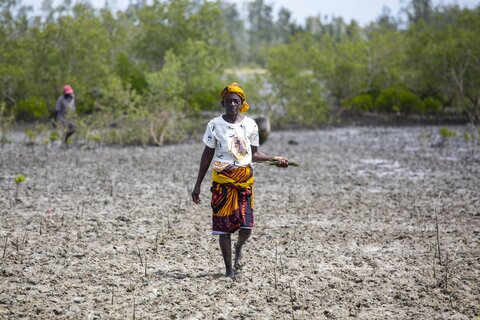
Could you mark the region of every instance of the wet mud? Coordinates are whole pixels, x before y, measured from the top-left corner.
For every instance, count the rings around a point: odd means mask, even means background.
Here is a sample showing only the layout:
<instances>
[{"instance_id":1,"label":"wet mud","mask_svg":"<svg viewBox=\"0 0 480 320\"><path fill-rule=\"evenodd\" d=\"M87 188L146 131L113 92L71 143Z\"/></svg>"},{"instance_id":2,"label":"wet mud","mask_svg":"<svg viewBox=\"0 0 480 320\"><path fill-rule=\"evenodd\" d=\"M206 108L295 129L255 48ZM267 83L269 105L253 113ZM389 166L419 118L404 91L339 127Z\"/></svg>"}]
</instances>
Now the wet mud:
<instances>
[{"instance_id":1,"label":"wet mud","mask_svg":"<svg viewBox=\"0 0 480 320\"><path fill-rule=\"evenodd\" d=\"M273 155L284 155L301 164L298 168L281 169L263 164L255 165L255 229L242 254L245 266L234 280L226 279L217 237L210 235L210 177L208 173L202 186L200 205L194 205L190 197L203 147L200 142L164 147L131 147L77 146L64 150L50 146L26 146L20 143L0 145L0 319L198 319L472 319L480 315L480 152L478 144L461 138L440 139L437 127L384 128L352 127L326 130L273 132L260 150ZM24 173L28 179L17 186L13 178Z\"/></svg>"}]
</instances>

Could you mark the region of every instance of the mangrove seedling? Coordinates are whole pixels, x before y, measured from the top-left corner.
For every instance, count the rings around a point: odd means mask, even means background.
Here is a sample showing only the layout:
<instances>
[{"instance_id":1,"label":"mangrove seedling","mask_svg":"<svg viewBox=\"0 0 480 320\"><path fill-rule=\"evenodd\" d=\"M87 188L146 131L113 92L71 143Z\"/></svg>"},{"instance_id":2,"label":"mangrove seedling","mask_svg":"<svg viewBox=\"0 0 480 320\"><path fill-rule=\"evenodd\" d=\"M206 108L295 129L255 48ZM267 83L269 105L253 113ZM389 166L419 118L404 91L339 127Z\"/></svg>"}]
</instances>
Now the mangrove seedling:
<instances>
[{"instance_id":1,"label":"mangrove seedling","mask_svg":"<svg viewBox=\"0 0 480 320\"><path fill-rule=\"evenodd\" d=\"M26 181L26 176L24 175L19 175L15 177L14 181L16 185L15 194L15 200L18 201L18 192L20 184L21 184Z\"/></svg>"},{"instance_id":2,"label":"mangrove seedling","mask_svg":"<svg viewBox=\"0 0 480 320\"><path fill-rule=\"evenodd\" d=\"M59 139L59 135L57 131L52 131L50 134L49 139L51 143L53 143L57 140Z\"/></svg>"},{"instance_id":3,"label":"mangrove seedling","mask_svg":"<svg viewBox=\"0 0 480 320\"><path fill-rule=\"evenodd\" d=\"M458 134L455 131L451 130L446 127L443 127L439 129L439 133L442 138L452 138L456 136Z\"/></svg>"},{"instance_id":4,"label":"mangrove seedling","mask_svg":"<svg viewBox=\"0 0 480 320\"><path fill-rule=\"evenodd\" d=\"M27 144L30 145L34 145L36 140L37 135L35 131L28 129L24 131L25 135L28 139Z\"/></svg>"}]
</instances>

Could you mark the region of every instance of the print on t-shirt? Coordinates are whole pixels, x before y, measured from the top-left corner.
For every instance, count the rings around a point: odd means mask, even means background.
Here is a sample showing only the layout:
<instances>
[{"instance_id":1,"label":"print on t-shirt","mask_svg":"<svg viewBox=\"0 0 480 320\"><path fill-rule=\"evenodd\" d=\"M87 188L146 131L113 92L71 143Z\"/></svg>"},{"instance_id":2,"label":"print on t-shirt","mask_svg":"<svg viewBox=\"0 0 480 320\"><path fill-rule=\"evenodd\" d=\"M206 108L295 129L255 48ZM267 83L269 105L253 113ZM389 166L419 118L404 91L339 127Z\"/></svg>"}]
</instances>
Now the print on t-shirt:
<instances>
[{"instance_id":1,"label":"print on t-shirt","mask_svg":"<svg viewBox=\"0 0 480 320\"><path fill-rule=\"evenodd\" d=\"M232 154L235 158L237 160L242 160L247 154L247 149L245 141L240 137L236 136L232 138L231 138L229 142L229 149Z\"/></svg>"}]
</instances>

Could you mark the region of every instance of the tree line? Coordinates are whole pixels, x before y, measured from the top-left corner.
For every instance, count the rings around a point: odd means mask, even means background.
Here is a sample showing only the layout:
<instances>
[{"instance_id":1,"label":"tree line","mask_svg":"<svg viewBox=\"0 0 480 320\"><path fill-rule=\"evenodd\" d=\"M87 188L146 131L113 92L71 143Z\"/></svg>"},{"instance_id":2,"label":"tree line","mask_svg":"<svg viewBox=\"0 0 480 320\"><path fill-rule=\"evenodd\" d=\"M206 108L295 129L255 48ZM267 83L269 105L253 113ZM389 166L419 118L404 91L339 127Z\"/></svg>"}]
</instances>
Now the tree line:
<instances>
[{"instance_id":1,"label":"tree line","mask_svg":"<svg viewBox=\"0 0 480 320\"><path fill-rule=\"evenodd\" d=\"M403 8L404 19L396 18L386 12L363 28L355 21L346 22L340 17L312 16L301 22L293 20L291 12L285 8L277 8L263 0L257 0L238 5L223 1L189 0L137 1L124 10L113 10L108 7L97 9L85 2L72 4L71 0L54 7L51 1L45 1L40 12L34 12L17 0L0 0L0 117L24 121L47 120L64 83L69 83L75 88L78 117L86 126L109 127L112 141L130 142L131 138L157 143L180 140L195 128L201 114L218 108L218 92L227 82L238 81L245 87L253 112L268 113L275 125L316 126L326 123L340 114L373 114L462 117L478 123L480 115L480 5L470 10L453 5L433 7L430 0L412 0Z\"/></svg>"}]
</instances>

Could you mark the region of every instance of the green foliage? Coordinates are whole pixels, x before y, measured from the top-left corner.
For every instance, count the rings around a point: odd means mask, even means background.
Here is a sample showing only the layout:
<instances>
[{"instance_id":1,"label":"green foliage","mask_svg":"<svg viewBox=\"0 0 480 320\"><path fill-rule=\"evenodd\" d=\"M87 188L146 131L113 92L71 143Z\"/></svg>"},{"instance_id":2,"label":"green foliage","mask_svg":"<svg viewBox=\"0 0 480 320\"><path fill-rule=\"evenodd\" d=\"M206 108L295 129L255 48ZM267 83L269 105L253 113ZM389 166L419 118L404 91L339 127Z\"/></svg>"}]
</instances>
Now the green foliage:
<instances>
[{"instance_id":1,"label":"green foliage","mask_svg":"<svg viewBox=\"0 0 480 320\"><path fill-rule=\"evenodd\" d=\"M457 133L455 131L451 130L446 127L443 127L439 129L439 133L442 138L451 138L456 137Z\"/></svg>"},{"instance_id":2,"label":"green foliage","mask_svg":"<svg viewBox=\"0 0 480 320\"><path fill-rule=\"evenodd\" d=\"M141 69L131 61L125 53L121 53L117 56L117 60L115 68L118 75L120 77L125 88L130 88L134 90L139 94L143 93L147 86L147 81L145 75Z\"/></svg>"},{"instance_id":3,"label":"green foliage","mask_svg":"<svg viewBox=\"0 0 480 320\"><path fill-rule=\"evenodd\" d=\"M152 4L137 9L139 37L135 41L134 45L135 51L146 63L153 72L160 69L163 64L167 51L172 50L176 56L184 49L185 44L190 41L198 41L203 42L216 49L215 51L221 53L228 47L229 41L223 24L224 20L218 3L206 1L172 0L168 1L156 1ZM226 52L223 55L228 56Z\"/></svg>"},{"instance_id":4,"label":"green foliage","mask_svg":"<svg viewBox=\"0 0 480 320\"><path fill-rule=\"evenodd\" d=\"M364 90L371 92L379 92L384 89L400 83L407 88L410 88L405 80L407 76L404 71L407 58L406 53L404 49L406 40L403 34L388 26L374 28L368 32L368 40L366 51L366 61L364 62L367 66L365 70L366 75L362 84Z\"/></svg>"},{"instance_id":5,"label":"green foliage","mask_svg":"<svg viewBox=\"0 0 480 320\"><path fill-rule=\"evenodd\" d=\"M42 98L34 97L33 97L20 101L16 109L16 118L19 120L36 120L47 119L50 115L50 113L46 103Z\"/></svg>"},{"instance_id":6,"label":"green foliage","mask_svg":"<svg viewBox=\"0 0 480 320\"><path fill-rule=\"evenodd\" d=\"M34 131L30 129L28 129L24 132L27 138L28 138L30 143L35 143L36 137L37 137L37 133Z\"/></svg>"},{"instance_id":7,"label":"green foliage","mask_svg":"<svg viewBox=\"0 0 480 320\"><path fill-rule=\"evenodd\" d=\"M149 91L145 96L145 100L151 110L160 111L157 107L180 110L188 114L188 112L211 109L218 104L218 92L222 86L221 77L224 67L220 57L216 54L215 49L209 46L205 42L199 41L187 41L184 47L178 55L171 50L167 52L164 65L160 71L147 75L147 81L149 84Z\"/></svg>"},{"instance_id":8,"label":"green foliage","mask_svg":"<svg viewBox=\"0 0 480 320\"><path fill-rule=\"evenodd\" d=\"M250 25L248 32L249 55L251 60L256 64L261 65L265 65L265 57L262 53L263 50L267 45L272 43L274 38L274 25L272 17L273 17L273 6L266 4L264 0L255 0L248 3L248 21Z\"/></svg>"},{"instance_id":9,"label":"green foliage","mask_svg":"<svg viewBox=\"0 0 480 320\"><path fill-rule=\"evenodd\" d=\"M33 92L47 100L52 100L60 94L63 83L69 83L73 85L77 99L77 105L79 112L90 112L92 108L92 101L87 98L90 92L98 86L103 86L110 72L109 67L109 59L111 44L107 31L102 25L101 19L95 13L94 8L85 4L81 3L73 6L71 15L61 15L55 20L47 20L42 27L32 27L32 49L35 53L31 60L31 67L32 77L30 82Z\"/></svg>"},{"instance_id":10,"label":"green foliage","mask_svg":"<svg viewBox=\"0 0 480 320\"><path fill-rule=\"evenodd\" d=\"M59 133L56 131L52 131L49 136L50 143L51 141L52 143L58 140L59 138Z\"/></svg>"},{"instance_id":11,"label":"green foliage","mask_svg":"<svg viewBox=\"0 0 480 320\"><path fill-rule=\"evenodd\" d=\"M88 122L90 118L90 116L82 116L82 117L77 114L72 114L70 115L69 116L69 121L73 122L75 125L75 134L73 137L73 139L69 139L68 142L72 142L80 140L85 141L89 132L89 126Z\"/></svg>"},{"instance_id":12,"label":"green foliage","mask_svg":"<svg viewBox=\"0 0 480 320\"><path fill-rule=\"evenodd\" d=\"M412 86L423 95L428 96L445 97L461 111L466 113L471 121L475 122L480 120L480 93L478 89L480 85L480 62L478 58L480 54L480 39L478 35L480 31L480 9L470 10L461 10L457 7L453 6L440 11L434 11L427 21L423 20L411 26L408 34L408 42L407 51L409 56L408 69L411 77L410 81Z\"/></svg>"},{"instance_id":13,"label":"green foliage","mask_svg":"<svg viewBox=\"0 0 480 320\"><path fill-rule=\"evenodd\" d=\"M438 114L442 109L442 102L432 97L427 97L422 101L412 92L398 86L395 86L382 90L379 94L377 98L373 97L370 93L366 93L358 95L350 99L346 99L342 101L342 105L345 109L353 111L374 111L388 113L400 113L406 115L411 113L432 114L430 115Z\"/></svg>"},{"instance_id":14,"label":"green foliage","mask_svg":"<svg viewBox=\"0 0 480 320\"><path fill-rule=\"evenodd\" d=\"M159 111L159 105L167 106L170 109L180 109L185 106L187 102L185 97L186 85L184 81L179 77L182 71L182 63L178 57L172 51L168 51L165 58L165 63L162 69L157 72L148 74L147 77L147 81L149 85L149 90L145 97L145 102L149 108Z\"/></svg>"},{"instance_id":15,"label":"green foliage","mask_svg":"<svg viewBox=\"0 0 480 320\"><path fill-rule=\"evenodd\" d=\"M224 67L221 57L216 53L216 49L210 46L206 42L198 41L188 41L178 57L182 65L182 69L179 75L181 80L184 84L184 91L182 96L186 97L187 107L196 111L210 109L217 105L219 92L223 85L221 78Z\"/></svg>"},{"instance_id":16,"label":"green foliage","mask_svg":"<svg viewBox=\"0 0 480 320\"><path fill-rule=\"evenodd\" d=\"M15 119L13 113L8 110L5 103L0 101L0 143L4 143L8 142L7 135L10 130L13 124Z\"/></svg>"},{"instance_id":17,"label":"green foliage","mask_svg":"<svg viewBox=\"0 0 480 320\"><path fill-rule=\"evenodd\" d=\"M24 175L19 175L15 177L14 181L16 185L18 185L26 181L26 176Z\"/></svg>"},{"instance_id":18,"label":"green foliage","mask_svg":"<svg viewBox=\"0 0 480 320\"><path fill-rule=\"evenodd\" d=\"M90 130L97 130L110 141L124 141L159 144L184 138L193 132L199 112L218 109L218 92L228 82L239 81L245 88L254 112L268 110L274 125L317 126L326 122L340 107L358 112L382 112L409 115L468 117L472 123L480 121L480 9L462 9L457 6L434 7L426 0L411 1L403 8L409 22L400 29L396 19L386 13L365 28L354 21L347 23L340 17L309 16L302 26L296 24L288 10L262 0L249 1L240 11L237 5L227 1L188 0L138 1L126 10L113 13L107 8L97 10L87 3L65 0L55 7L47 2L41 17L31 13L17 1L6 1L0 5L0 119L1 141L6 141L6 134L14 120L33 121L47 119L65 83L74 86L78 118L77 138L87 139ZM253 76L234 76L226 73L226 69L240 69L254 66L267 68Z\"/></svg>"},{"instance_id":19,"label":"green foliage","mask_svg":"<svg viewBox=\"0 0 480 320\"><path fill-rule=\"evenodd\" d=\"M367 68L368 66L368 51L366 41L360 37L347 38L332 44L331 51L322 55L328 55L334 67L331 71L325 74L327 81L327 87L337 102L369 89L366 86L368 72Z\"/></svg>"},{"instance_id":20,"label":"green foliage","mask_svg":"<svg viewBox=\"0 0 480 320\"><path fill-rule=\"evenodd\" d=\"M348 110L363 111L372 111L374 108L374 99L371 94L367 93L365 93L354 97L350 99L347 99L342 101L342 105Z\"/></svg>"},{"instance_id":21,"label":"green foliage","mask_svg":"<svg viewBox=\"0 0 480 320\"><path fill-rule=\"evenodd\" d=\"M312 57L315 57L318 52L314 45L312 38L306 37L297 39L289 45L277 46L270 51L267 66L269 73L268 79L273 86L275 95L280 98L271 102L278 105L279 110L275 110L274 118L281 120L283 117L283 125L290 124L313 127L327 121L327 106L326 99L327 91L325 87L320 73L316 73L312 71Z\"/></svg>"},{"instance_id":22,"label":"green foliage","mask_svg":"<svg viewBox=\"0 0 480 320\"><path fill-rule=\"evenodd\" d=\"M99 143L100 143L102 139L100 135L98 134L93 134L88 137L94 142L98 144Z\"/></svg>"},{"instance_id":23,"label":"green foliage","mask_svg":"<svg viewBox=\"0 0 480 320\"><path fill-rule=\"evenodd\" d=\"M125 115L129 113L134 113L140 102L141 98L136 92L136 91L124 86L119 78L113 75L103 87L96 102L97 112L111 118L110 119L112 123L114 118Z\"/></svg>"},{"instance_id":24,"label":"green foliage","mask_svg":"<svg viewBox=\"0 0 480 320\"><path fill-rule=\"evenodd\" d=\"M423 100L422 106L421 104L420 109L421 114L422 113L431 114L436 114L441 112L442 108L442 102L432 97L428 97Z\"/></svg>"},{"instance_id":25,"label":"green foliage","mask_svg":"<svg viewBox=\"0 0 480 320\"><path fill-rule=\"evenodd\" d=\"M111 127L102 133L102 141L107 144L148 145L160 145L185 139L191 130L190 119L186 115L197 108L194 98L196 93L207 89L206 85L211 84L208 79L203 79L204 72L197 73L184 63L184 57L175 55L172 51L168 51L164 66L157 72L147 74L146 78L148 85L148 89L141 97L134 91L124 87L118 82L106 92L100 102L100 110L96 117L96 127ZM189 82L182 78L188 75ZM208 60L204 60L208 68ZM195 62L201 65L200 61ZM187 86L190 83L192 87Z\"/></svg>"},{"instance_id":26,"label":"green foliage","mask_svg":"<svg viewBox=\"0 0 480 320\"><path fill-rule=\"evenodd\" d=\"M433 12L431 2L431 0L414 0L410 1L408 6L406 9L409 21L414 23L423 22L429 21L431 16Z\"/></svg>"},{"instance_id":27,"label":"green foliage","mask_svg":"<svg viewBox=\"0 0 480 320\"><path fill-rule=\"evenodd\" d=\"M422 105L420 98L416 96L413 92L409 91L409 90L399 86L393 86L386 89L382 90L376 99L375 104L375 110L380 112L391 113L397 113L406 115L420 109Z\"/></svg>"},{"instance_id":28,"label":"green foliage","mask_svg":"<svg viewBox=\"0 0 480 320\"><path fill-rule=\"evenodd\" d=\"M222 15L224 23L225 33L228 35L226 43L226 51L229 52L228 62L233 63L235 65L245 64L249 62L248 57L245 53L246 45L246 30L239 11L236 4L226 2L220 4L222 11Z\"/></svg>"}]
</instances>

